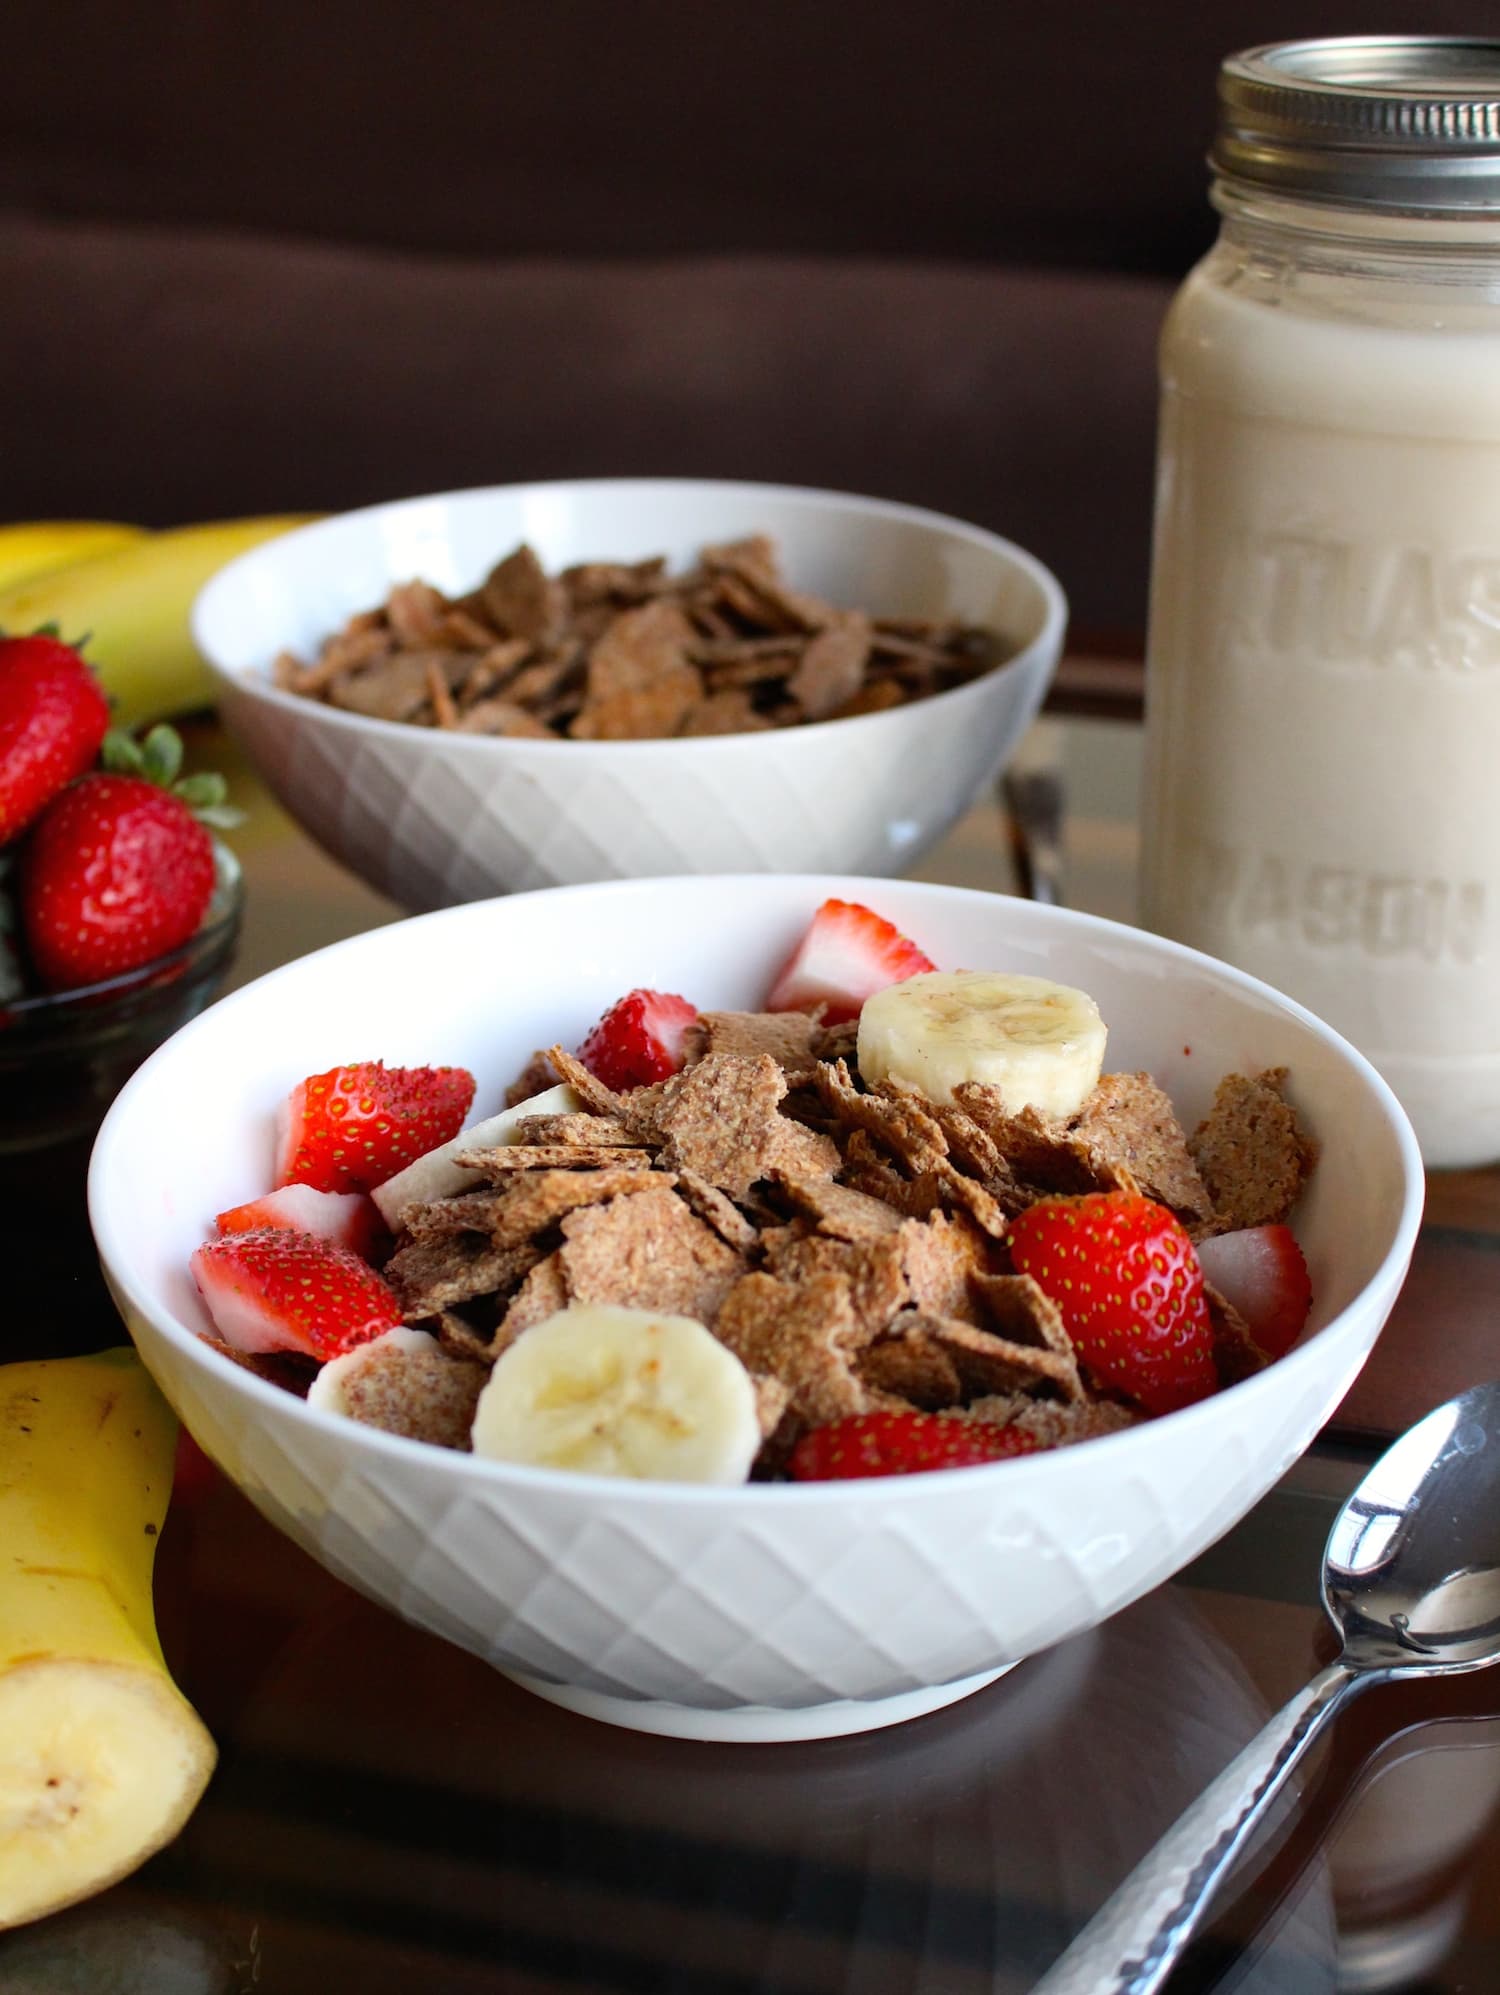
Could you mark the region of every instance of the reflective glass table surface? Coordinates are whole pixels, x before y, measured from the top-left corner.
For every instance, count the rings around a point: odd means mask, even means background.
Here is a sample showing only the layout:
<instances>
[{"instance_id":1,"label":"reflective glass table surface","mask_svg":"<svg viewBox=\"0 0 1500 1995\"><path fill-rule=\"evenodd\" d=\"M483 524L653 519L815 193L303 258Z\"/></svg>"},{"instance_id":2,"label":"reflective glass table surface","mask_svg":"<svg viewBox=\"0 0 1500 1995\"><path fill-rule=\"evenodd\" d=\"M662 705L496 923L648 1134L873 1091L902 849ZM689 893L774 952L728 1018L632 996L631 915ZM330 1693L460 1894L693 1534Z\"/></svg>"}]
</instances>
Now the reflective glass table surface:
<instances>
[{"instance_id":1,"label":"reflective glass table surface","mask_svg":"<svg viewBox=\"0 0 1500 1995\"><path fill-rule=\"evenodd\" d=\"M472 1657L399 1622L310 1563L219 1477L178 1490L161 1541L155 1593L172 1671L219 1741L220 1769L185 1833L133 1877L77 1909L0 1937L0 1991L124 1995L386 1995L386 1991L709 1995L1021 1995L1177 1814L1331 1650L1315 1594L1321 1547L1335 1509L1387 1435L1500 1360L1500 1171L1437 1178L1412 1278L1377 1356L1331 1429L1248 1519L1176 1580L1093 1633L1029 1661L968 1701L907 1725L847 1739L763 1747L701 1745L616 1731L533 1699ZM1341 1720L1226 1891L1170 1987L1277 1995L1354 1991L1493 1995L1500 1987L1500 1673L1371 1692ZM97 1349L123 1337L91 1257L82 1204L84 1154L65 1145L0 1177L18 1287L0 1334L5 1358ZM242 767L230 766L250 819L236 839L249 889L236 981L398 913L311 847ZM1129 721L1073 715L1040 722L1023 759L1060 775L1065 789L1064 890L1073 904L1130 917L1139 732ZM924 877L1013 891L1011 847L998 805L986 799L918 869ZM190 730L195 761L223 760L229 748L207 721Z\"/></svg>"}]
</instances>

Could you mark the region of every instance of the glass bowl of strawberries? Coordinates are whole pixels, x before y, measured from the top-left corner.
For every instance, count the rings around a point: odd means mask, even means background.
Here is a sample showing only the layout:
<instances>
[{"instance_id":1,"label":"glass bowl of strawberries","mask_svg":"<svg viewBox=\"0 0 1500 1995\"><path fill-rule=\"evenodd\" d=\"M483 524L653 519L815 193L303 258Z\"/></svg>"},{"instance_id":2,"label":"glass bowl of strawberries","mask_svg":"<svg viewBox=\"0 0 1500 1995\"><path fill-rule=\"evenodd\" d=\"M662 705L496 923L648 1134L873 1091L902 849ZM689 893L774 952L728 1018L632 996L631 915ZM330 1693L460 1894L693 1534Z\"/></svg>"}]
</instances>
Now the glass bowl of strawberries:
<instances>
[{"instance_id":1,"label":"glass bowl of strawberries","mask_svg":"<svg viewBox=\"0 0 1500 1995\"><path fill-rule=\"evenodd\" d=\"M219 776L181 774L182 744L171 728L156 727L140 742L110 729L108 703L79 651L47 633L0 638L0 1142L0 1156L13 1157L90 1137L118 1089L147 1053L205 1006L229 966L239 931L244 891L240 867L214 828L233 821Z\"/></svg>"}]
</instances>

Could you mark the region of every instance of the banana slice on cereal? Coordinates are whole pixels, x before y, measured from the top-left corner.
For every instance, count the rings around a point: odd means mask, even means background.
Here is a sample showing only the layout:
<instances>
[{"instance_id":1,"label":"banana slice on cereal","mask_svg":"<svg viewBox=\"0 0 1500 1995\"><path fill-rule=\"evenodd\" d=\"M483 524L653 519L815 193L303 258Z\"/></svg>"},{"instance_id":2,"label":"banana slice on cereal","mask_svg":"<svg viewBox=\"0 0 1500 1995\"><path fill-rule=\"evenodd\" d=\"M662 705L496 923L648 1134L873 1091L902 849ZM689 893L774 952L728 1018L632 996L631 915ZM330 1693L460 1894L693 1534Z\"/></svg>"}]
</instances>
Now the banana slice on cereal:
<instances>
[{"instance_id":1,"label":"banana slice on cereal","mask_svg":"<svg viewBox=\"0 0 1500 1995\"><path fill-rule=\"evenodd\" d=\"M887 1080L914 1088L933 1101L948 1102L962 1083L982 1083L997 1089L1009 1114L1028 1107L1063 1117L1076 1113L1100 1078L1107 1030L1092 998L1080 990L1034 976L960 970L922 973L886 987L864 1001L858 1026L858 1060L861 1076L871 1085Z\"/></svg>"},{"instance_id":2,"label":"banana slice on cereal","mask_svg":"<svg viewBox=\"0 0 1500 1995\"><path fill-rule=\"evenodd\" d=\"M492 1148L513 1141L518 1124L526 1117L574 1112L583 1106L574 1090L566 1084L559 1084L463 1130L454 1138L419 1157L376 1188L371 1195L388 1225L396 1229L408 1207L453 1195L482 1181L480 1173L460 1167L452 1161L457 1154L471 1149Z\"/></svg>"},{"instance_id":3,"label":"banana slice on cereal","mask_svg":"<svg viewBox=\"0 0 1500 1995\"><path fill-rule=\"evenodd\" d=\"M526 1330L497 1361L476 1408L472 1431L473 1452L493 1459L578 1472L663 1481L732 1484L745 1481L761 1441L753 1384L742 1362L695 1319L623 1306L574 1304Z\"/></svg>"}]
</instances>

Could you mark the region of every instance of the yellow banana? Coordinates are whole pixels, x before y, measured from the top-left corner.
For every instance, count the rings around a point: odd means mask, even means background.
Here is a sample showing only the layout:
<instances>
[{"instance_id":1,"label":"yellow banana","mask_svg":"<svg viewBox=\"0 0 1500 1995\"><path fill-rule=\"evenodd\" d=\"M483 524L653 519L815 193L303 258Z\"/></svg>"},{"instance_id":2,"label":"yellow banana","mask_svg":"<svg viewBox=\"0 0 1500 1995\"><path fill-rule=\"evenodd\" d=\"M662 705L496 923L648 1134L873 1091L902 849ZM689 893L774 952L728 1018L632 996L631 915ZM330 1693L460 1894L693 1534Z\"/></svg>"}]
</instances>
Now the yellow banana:
<instances>
[{"instance_id":1,"label":"yellow banana","mask_svg":"<svg viewBox=\"0 0 1500 1995\"><path fill-rule=\"evenodd\" d=\"M306 516L276 516L212 523L147 534L128 545L0 591L0 629L19 633L53 623L66 641L88 639L86 654L112 699L116 725L132 728L212 704L215 690L188 631L189 612L197 592L218 569L247 549L304 522Z\"/></svg>"},{"instance_id":2,"label":"yellow banana","mask_svg":"<svg viewBox=\"0 0 1500 1995\"><path fill-rule=\"evenodd\" d=\"M217 1756L210 1736L167 1672L154 1627L151 1590L153 1554L171 1490L177 1422L133 1352L123 1348L89 1357L0 1366L0 1931L86 1898L131 1871L179 1832L207 1783Z\"/></svg>"},{"instance_id":3,"label":"yellow banana","mask_svg":"<svg viewBox=\"0 0 1500 1995\"><path fill-rule=\"evenodd\" d=\"M145 528L110 522L65 520L24 522L0 525L0 590L10 588L72 564L115 551L144 536Z\"/></svg>"}]
</instances>

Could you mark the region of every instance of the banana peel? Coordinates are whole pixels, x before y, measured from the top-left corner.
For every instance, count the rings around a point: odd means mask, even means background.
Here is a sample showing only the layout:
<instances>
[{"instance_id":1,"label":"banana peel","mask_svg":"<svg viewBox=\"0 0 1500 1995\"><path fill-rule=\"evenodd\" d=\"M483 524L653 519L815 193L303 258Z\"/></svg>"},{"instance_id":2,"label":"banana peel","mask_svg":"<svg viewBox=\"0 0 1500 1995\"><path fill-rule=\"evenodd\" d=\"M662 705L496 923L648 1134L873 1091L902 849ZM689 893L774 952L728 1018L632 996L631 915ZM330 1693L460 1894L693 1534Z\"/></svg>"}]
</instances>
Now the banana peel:
<instances>
[{"instance_id":1,"label":"banana peel","mask_svg":"<svg viewBox=\"0 0 1500 1995\"><path fill-rule=\"evenodd\" d=\"M177 1422L133 1351L120 1348L92 1356L0 1366L0 1930L28 1922L90 1896L131 1872L178 1833L198 1801L216 1764L214 1741L169 1674L156 1633L151 1592L154 1552L172 1487Z\"/></svg>"},{"instance_id":2,"label":"banana peel","mask_svg":"<svg viewBox=\"0 0 1500 1995\"><path fill-rule=\"evenodd\" d=\"M86 642L86 655L112 700L115 725L132 730L213 704L214 686L190 635L189 616L196 594L217 570L248 549L304 523L314 515L277 515L210 523L142 534L122 545L0 587L0 630L19 633L52 624L66 642Z\"/></svg>"}]
</instances>

